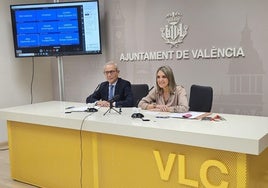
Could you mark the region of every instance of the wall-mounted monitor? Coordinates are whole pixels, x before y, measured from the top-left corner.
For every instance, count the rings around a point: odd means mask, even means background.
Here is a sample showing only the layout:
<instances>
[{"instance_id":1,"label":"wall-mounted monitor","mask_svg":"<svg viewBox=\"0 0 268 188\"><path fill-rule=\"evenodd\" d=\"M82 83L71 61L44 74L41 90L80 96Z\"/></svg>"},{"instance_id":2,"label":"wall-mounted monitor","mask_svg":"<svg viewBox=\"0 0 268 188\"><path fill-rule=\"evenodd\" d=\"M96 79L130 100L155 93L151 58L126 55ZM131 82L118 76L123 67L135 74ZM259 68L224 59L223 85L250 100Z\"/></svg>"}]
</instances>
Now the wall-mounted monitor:
<instances>
[{"instance_id":1,"label":"wall-mounted monitor","mask_svg":"<svg viewBox=\"0 0 268 188\"><path fill-rule=\"evenodd\" d=\"M55 3L29 4L10 5L14 45L15 57L56 56L74 55L93 54L101 54L100 18L99 13L99 5L98 0L91 0L89 1L83 1Z\"/></svg>"}]
</instances>

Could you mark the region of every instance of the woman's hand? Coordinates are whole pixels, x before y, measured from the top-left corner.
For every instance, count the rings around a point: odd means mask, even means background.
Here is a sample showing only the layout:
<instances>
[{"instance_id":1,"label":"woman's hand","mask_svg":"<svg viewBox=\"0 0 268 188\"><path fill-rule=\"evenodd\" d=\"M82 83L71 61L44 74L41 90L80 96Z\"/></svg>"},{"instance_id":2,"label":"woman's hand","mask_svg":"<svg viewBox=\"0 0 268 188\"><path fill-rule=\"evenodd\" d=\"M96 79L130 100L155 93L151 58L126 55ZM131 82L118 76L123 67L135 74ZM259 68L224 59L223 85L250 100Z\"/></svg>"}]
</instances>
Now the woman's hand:
<instances>
[{"instance_id":1,"label":"woman's hand","mask_svg":"<svg viewBox=\"0 0 268 188\"><path fill-rule=\"evenodd\" d=\"M169 107L166 105L162 105L150 104L147 106L147 110L155 111L168 112L169 112Z\"/></svg>"},{"instance_id":2,"label":"woman's hand","mask_svg":"<svg viewBox=\"0 0 268 188\"><path fill-rule=\"evenodd\" d=\"M159 109L159 111L165 112L169 112L169 110L168 106L164 105L156 105L156 107L154 108Z\"/></svg>"}]
</instances>

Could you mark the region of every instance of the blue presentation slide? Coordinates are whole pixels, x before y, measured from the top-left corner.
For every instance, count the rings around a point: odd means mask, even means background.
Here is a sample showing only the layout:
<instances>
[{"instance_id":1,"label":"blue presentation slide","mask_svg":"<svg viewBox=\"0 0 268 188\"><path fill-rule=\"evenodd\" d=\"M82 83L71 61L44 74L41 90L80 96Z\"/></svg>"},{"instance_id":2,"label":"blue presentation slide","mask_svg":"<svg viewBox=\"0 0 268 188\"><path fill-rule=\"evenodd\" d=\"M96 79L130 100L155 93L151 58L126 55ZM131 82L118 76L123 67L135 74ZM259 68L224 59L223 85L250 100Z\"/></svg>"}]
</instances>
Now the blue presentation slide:
<instances>
[{"instance_id":1,"label":"blue presentation slide","mask_svg":"<svg viewBox=\"0 0 268 188\"><path fill-rule=\"evenodd\" d=\"M17 32L17 38L19 47L49 46L62 45L71 45L75 44L79 45L78 22L77 8L54 8L52 9L24 10L18 11L16 12Z\"/></svg>"},{"instance_id":2,"label":"blue presentation slide","mask_svg":"<svg viewBox=\"0 0 268 188\"><path fill-rule=\"evenodd\" d=\"M18 35L23 34L36 34L38 33L37 24L38 23L19 23L21 24L17 24L17 33Z\"/></svg>"},{"instance_id":3,"label":"blue presentation slide","mask_svg":"<svg viewBox=\"0 0 268 188\"><path fill-rule=\"evenodd\" d=\"M21 47L33 47L37 46L39 42L38 39L38 35L36 34L29 34L25 35L18 35L17 39L18 41L18 46Z\"/></svg>"},{"instance_id":4,"label":"blue presentation slide","mask_svg":"<svg viewBox=\"0 0 268 188\"><path fill-rule=\"evenodd\" d=\"M41 34L39 40L40 40L39 42L40 46L52 46L57 45L59 44L58 39L58 34L46 34L48 35L44 34L45 35Z\"/></svg>"},{"instance_id":5,"label":"blue presentation slide","mask_svg":"<svg viewBox=\"0 0 268 188\"><path fill-rule=\"evenodd\" d=\"M65 8L63 9L57 9L57 15L58 19L67 20L65 19L70 20L76 20L78 19L77 10L76 8Z\"/></svg>"},{"instance_id":6,"label":"blue presentation slide","mask_svg":"<svg viewBox=\"0 0 268 188\"><path fill-rule=\"evenodd\" d=\"M56 21L57 19L57 13L56 9L47 9L43 10L37 10L36 13L37 11L36 16L37 14L36 18L36 21L54 21L52 20Z\"/></svg>"},{"instance_id":7,"label":"blue presentation slide","mask_svg":"<svg viewBox=\"0 0 268 188\"><path fill-rule=\"evenodd\" d=\"M78 32L78 22L76 21L62 21L64 22L59 22L58 25L58 31L63 33L70 32Z\"/></svg>"},{"instance_id":8,"label":"blue presentation slide","mask_svg":"<svg viewBox=\"0 0 268 188\"><path fill-rule=\"evenodd\" d=\"M79 37L78 33L73 33L71 34L60 34L59 37L59 41L60 45L64 45L77 44L78 46L79 42Z\"/></svg>"},{"instance_id":9,"label":"blue presentation slide","mask_svg":"<svg viewBox=\"0 0 268 188\"><path fill-rule=\"evenodd\" d=\"M37 11L35 10L19 10L21 11L16 11L15 18L16 18L16 22L19 23L31 22L35 22L36 20L36 15Z\"/></svg>"},{"instance_id":10,"label":"blue presentation slide","mask_svg":"<svg viewBox=\"0 0 268 188\"><path fill-rule=\"evenodd\" d=\"M38 33L42 34L46 33L44 34L53 33L57 33L58 31L58 23L56 22L38 22Z\"/></svg>"}]
</instances>

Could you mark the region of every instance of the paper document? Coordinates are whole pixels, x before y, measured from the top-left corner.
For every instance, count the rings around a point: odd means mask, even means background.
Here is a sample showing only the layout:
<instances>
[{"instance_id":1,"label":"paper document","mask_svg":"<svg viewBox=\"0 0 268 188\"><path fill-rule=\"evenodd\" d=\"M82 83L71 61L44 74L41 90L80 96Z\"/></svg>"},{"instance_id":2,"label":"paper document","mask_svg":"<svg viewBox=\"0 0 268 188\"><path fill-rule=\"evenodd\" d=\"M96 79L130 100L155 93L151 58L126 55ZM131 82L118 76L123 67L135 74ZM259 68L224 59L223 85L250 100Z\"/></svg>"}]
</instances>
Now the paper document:
<instances>
[{"instance_id":1,"label":"paper document","mask_svg":"<svg viewBox=\"0 0 268 188\"><path fill-rule=\"evenodd\" d=\"M200 112L190 111L183 113L178 113L162 112L150 111L146 111L145 113L156 117L157 118L180 118L197 119L199 117L201 117L207 114L206 112Z\"/></svg>"},{"instance_id":2,"label":"paper document","mask_svg":"<svg viewBox=\"0 0 268 188\"><path fill-rule=\"evenodd\" d=\"M88 106L82 106L80 107L74 107L66 109L67 112L84 112L90 107ZM95 106L91 108L99 109L101 107Z\"/></svg>"},{"instance_id":3,"label":"paper document","mask_svg":"<svg viewBox=\"0 0 268 188\"><path fill-rule=\"evenodd\" d=\"M88 106L84 106L80 107L76 107L69 109L70 111L75 112L83 112L87 110Z\"/></svg>"},{"instance_id":4,"label":"paper document","mask_svg":"<svg viewBox=\"0 0 268 188\"><path fill-rule=\"evenodd\" d=\"M171 113L170 112L169 117L176 118L183 118L194 119L200 116L205 114L205 112L201 112L189 111L190 112L180 113Z\"/></svg>"}]
</instances>

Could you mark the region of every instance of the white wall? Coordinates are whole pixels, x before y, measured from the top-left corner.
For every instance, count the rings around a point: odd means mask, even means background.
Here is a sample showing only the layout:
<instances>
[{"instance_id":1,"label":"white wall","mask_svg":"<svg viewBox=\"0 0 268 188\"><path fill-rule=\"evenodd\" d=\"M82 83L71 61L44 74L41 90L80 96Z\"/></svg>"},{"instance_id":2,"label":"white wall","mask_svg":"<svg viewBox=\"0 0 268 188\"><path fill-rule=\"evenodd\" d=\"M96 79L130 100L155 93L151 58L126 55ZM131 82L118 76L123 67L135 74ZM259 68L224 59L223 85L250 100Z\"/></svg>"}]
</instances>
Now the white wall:
<instances>
[{"instance_id":1,"label":"white wall","mask_svg":"<svg viewBox=\"0 0 268 188\"><path fill-rule=\"evenodd\" d=\"M9 4L19 4L26 3L41 2L41 1L9 0L0 1L0 31L1 35L0 56L0 86L1 90L0 95L0 108L22 105L26 104L30 104L31 100L30 90L31 86L32 70L32 58L15 58L14 56L11 23L9 8ZM48 101L53 99L52 84L51 58L35 58L35 67L33 87L33 103L44 101ZM6 142L7 138L6 121L0 120L0 142Z\"/></svg>"},{"instance_id":2,"label":"white wall","mask_svg":"<svg viewBox=\"0 0 268 188\"><path fill-rule=\"evenodd\" d=\"M66 100L84 102L86 97L91 93L99 82L103 81L102 67L105 62L111 59L119 61L121 53L176 50L221 48L236 47L242 47L245 52L245 58L207 58L197 59L145 61L119 62L122 77L129 80L133 83L148 83L151 87L155 82L155 71L161 65L166 64L172 67L176 76L177 83L182 85L187 89L189 97L190 86L194 84L209 85L213 87L214 93L213 112L259 115L268 116L268 65L266 56L268 47L268 26L266 21L268 0L204 0L200 1L188 0L101 0L102 36L104 52L102 55L92 56L68 57L64 58L65 84ZM160 28L164 27L167 23L165 16L169 13L178 11L183 14L181 22L189 26L188 35L178 47L170 48L161 37ZM53 96L57 96L56 85ZM56 71L52 75L56 79Z\"/></svg>"}]
</instances>

